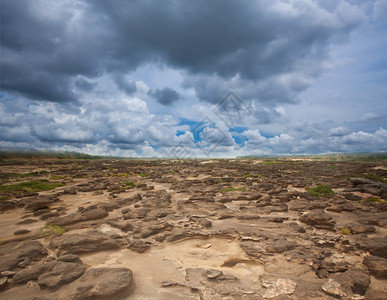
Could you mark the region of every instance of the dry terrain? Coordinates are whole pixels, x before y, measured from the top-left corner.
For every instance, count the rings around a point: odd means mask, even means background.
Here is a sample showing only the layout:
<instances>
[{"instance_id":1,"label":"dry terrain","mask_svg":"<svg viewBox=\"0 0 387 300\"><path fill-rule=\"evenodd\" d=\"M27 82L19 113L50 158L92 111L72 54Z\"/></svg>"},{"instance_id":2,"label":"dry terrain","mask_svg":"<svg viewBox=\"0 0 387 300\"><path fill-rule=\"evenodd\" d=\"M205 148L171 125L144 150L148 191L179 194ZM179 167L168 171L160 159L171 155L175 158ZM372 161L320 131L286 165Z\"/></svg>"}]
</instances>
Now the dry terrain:
<instances>
[{"instance_id":1,"label":"dry terrain","mask_svg":"<svg viewBox=\"0 0 387 300\"><path fill-rule=\"evenodd\" d=\"M0 299L233 299L387 299L387 169L387 162L296 160L289 159L273 160L241 159L235 160L138 160L82 159L31 157L0 160Z\"/></svg>"}]
</instances>

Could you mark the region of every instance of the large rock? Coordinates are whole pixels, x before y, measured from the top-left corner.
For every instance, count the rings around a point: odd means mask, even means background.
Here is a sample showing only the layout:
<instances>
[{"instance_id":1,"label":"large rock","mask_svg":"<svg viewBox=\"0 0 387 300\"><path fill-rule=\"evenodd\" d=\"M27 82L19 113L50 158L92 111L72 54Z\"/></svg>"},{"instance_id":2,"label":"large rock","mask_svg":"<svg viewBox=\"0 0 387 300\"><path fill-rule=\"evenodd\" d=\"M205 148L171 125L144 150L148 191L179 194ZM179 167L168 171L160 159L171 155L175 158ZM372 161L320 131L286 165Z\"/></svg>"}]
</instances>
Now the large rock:
<instances>
[{"instance_id":1,"label":"large rock","mask_svg":"<svg viewBox=\"0 0 387 300\"><path fill-rule=\"evenodd\" d=\"M40 264L35 264L30 267L25 269L18 272L14 275L13 279L15 283L24 283L33 280L37 280L40 275L52 269L56 263L56 261L51 261L46 263Z\"/></svg>"},{"instance_id":2,"label":"large rock","mask_svg":"<svg viewBox=\"0 0 387 300\"><path fill-rule=\"evenodd\" d=\"M123 292L128 289L132 281L132 270L125 268L90 268L81 277L71 284L70 297L72 299L99 299L103 297L111 297Z\"/></svg>"},{"instance_id":3,"label":"large rock","mask_svg":"<svg viewBox=\"0 0 387 300\"><path fill-rule=\"evenodd\" d=\"M322 285L322 290L328 294L338 298L347 296L343 289L343 288L337 281L333 279L330 279Z\"/></svg>"},{"instance_id":4,"label":"large rock","mask_svg":"<svg viewBox=\"0 0 387 300\"><path fill-rule=\"evenodd\" d=\"M387 259L380 257L371 255L364 258L363 264L366 265L370 274L380 278L387 278Z\"/></svg>"},{"instance_id":5,"label":"large rock","mask_svg":"<svg viewBox=\"0 0 387 300\"><path fill-rule=\"evenodd\" d=\"M82 219L83 221L99 219L103 218L107 216L108 216L108 212L105 209L101 208L93 208L95 209L91 209L84 212L82 212Z\"/></svg>"},{"instance_id":6,"label":"large rock","mask_svg":"<svg viewBox=\"0 0 387 300\"><path fill-rule=\"evenodd\" d=\"M63 216L57 218L50 221L50 223L57 225L62 226L73 224L78 222L99 219L106 217L108 214L107 210L106 210L102 208L94 208L81 212L77 212Z\"/></svg>"},{"instance_id":7,"label":"large rock","mask_svg":"<svg viewBox=\"0 0 387 300\"><path fill-rule=\"evenodd\" d=\"M59 250L59 253L71 253L75 254L87 252L100 251L119 248L114 240L108 235L104 233L96 231L88 231L90 232L72 234L66 233L60 236L54 237L50 243L50 248Z\"/></svg>"},{"instance_id":8,"label":"large rock","mask_svg":"<svg viewBox=\"0 0 387 300\"><path fill-rule=\"evenodd\" d=\"M0 272L7 270L12 270L17 267L20 262L28 262L35 261L39 260L47 255L47 250L37 241L26 241L22 242L12 242L0 245Z\"/></svg>"},{"instance_id":9,"label":"large rock","mask_svg":"<svg viewBox=\"0 0 387 300\"><path fill-rule=\"evenodd\" d=\"M311 212L309 213L304 214L300 217L300 221L309 225L311 225L317 228L324 229L329 229L331 230L335 224L335 222L332 218L332 217L322 212Z\"/></svg>"},{"instance_id":10,"label":"large rock","mask_svg":"<svg viewBox=\"0 0 387 300\"><path fill-rule=\"evenodd\" d=\"M345 272L339 275L335 278L338 283L343 287L345 292L349 295L351 292L354 294L364 295L370 283L370 277L367 271L362 269L356 268L352 268L354 269L349 269Z\"/></svg>"},{"instance_id":11,"label":"large rock","mask_svg":"<svg viewBox=\"0 0 387 300\"><path fill-rule=\"evenodd\" d=\"M387 259L387 238L385 237L367 238L361 237L357 239L357 246L361 249L369 251L373 255L382 257Z\"/></svg>"},{"instance_id":12,"label":"large rock","mask_svg":"<svg viewBox=\"0 0 387 300\"><path fill-rule=\"evenodd\" d=\"M73 224L79 222L83 220L82 218L82 214L78 212L74 213L63 216L50 220L50 223L53 224L57 225L62 226Z\"/></svg>"}]
</instances>

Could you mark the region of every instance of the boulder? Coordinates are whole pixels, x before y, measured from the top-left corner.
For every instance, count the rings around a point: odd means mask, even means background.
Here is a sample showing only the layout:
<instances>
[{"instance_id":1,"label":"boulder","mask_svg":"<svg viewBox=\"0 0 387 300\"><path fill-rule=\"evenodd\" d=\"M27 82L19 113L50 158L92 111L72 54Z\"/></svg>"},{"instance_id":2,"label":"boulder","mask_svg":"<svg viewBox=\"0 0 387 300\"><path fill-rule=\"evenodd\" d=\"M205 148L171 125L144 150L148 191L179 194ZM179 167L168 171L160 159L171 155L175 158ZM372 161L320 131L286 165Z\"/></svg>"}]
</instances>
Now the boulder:
<instances>
[{"instance_id":1,"label":"boulder","mask_svg":"<svg viewBox=\"0 0 387 300\"><path fill-rule=\"evenodd\" d=\"M387 259L380 257L371 255L364 258L363 263L363 264L367 266L368 270L370 273L372 275L379 278L387 278Z\"/></svg>"},{"instance_id":2,"label":"boulder","mask_svg":"<svg viewBox=\"0 0 387 300\"><path fill-rule=\"evenodd\" d=\"M335 225L335 221L332 218L332 217L322 212L309 212L311 213L306 213L301 216L300 219L301 222L308 224L320 229L325 229L332 230L334 225Z\"/></svg>"},{"instance_id":3,"label":"boulder","mask_svg":"<svg viewBox=\"0 0 387 300\"><path fill-rule=\"evenodd\" d=\"M71 284L70 288L70 299L97 299L111 297L123 292L130 287L132 280L132 270L125 268L90 268L83 275Z\"/></svg>"},{"instance_id":4,"label":"boulder","mask_svg":"<svg viewBox=\"0 0 387 300\"><path fill-rule=\"evenodd\" d=\"M77 263L70 262L56 261L53 267L48 271L38 277L38 285L42 288L56 289L61 286L69 283L80 277L84 273L86 268L82 265Z\"/></svg>"},{"instance_id":5,"label":"boulder","mask_svg":"<svg viewBox=\"0 0 387 300\"><path fill-rule=\"evenodd\" d=\"M90 232L70 234L72 233L66 233L60 236L57 236L52 239L49 245L50 249L58 249L59 253L71 253L75 254L89 252L100 251L114 249L118 248L118 246L114 240L108 235L104 233L97 231L88 231Z\"/></svg>"},{"instance_id":6,"label":"boulder","mask_svg":"<svg viewBox=\"0 0 387 300\"><path fill-rule=\"evenodd\" d=\"M0 246L0 272L7 270L12 270L17 267L19 263L25 261L30 262L39 260L47 255L47 251L40 242L36 241L25 241L21 242L11 242L1 245Z\"/></svg>"}]
</instances>

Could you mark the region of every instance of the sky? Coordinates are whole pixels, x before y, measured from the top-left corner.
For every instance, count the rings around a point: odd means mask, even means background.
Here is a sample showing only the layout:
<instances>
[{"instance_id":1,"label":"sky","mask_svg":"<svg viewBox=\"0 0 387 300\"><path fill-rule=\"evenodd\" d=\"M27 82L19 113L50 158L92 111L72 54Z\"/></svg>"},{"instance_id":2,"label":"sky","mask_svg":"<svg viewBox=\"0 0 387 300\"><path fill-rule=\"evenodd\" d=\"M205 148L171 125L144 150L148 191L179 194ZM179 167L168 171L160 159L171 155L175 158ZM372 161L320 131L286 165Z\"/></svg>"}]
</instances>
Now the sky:
<instances>
[{"instance_id":1,"label":"sky","mask_svg":"<svg viewBox=\"0 0 387 300\"><path fill-rule=\"evenodd\" d=\"M387 0L364 1L346 0L128 0L0 0L1 19L0 88L0 148L73 151L96 155L135 157L221 158L254 155L308 154L387 151Z\"/></svg>"}]
</instances>

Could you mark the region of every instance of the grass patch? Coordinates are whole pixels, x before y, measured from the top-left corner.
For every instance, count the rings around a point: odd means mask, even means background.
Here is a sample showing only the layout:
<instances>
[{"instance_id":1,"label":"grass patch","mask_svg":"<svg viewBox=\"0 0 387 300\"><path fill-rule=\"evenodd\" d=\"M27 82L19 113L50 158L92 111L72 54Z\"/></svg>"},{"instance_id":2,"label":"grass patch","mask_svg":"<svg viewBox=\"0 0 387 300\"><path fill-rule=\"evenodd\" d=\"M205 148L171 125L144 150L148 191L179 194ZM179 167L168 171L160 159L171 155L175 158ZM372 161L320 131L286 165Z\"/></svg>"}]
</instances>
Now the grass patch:
<instances>
[{"instance_id":1,"label":"grass patch","mask_svg":"<svg viewBox=\"0 0 387 300\"><path fill-rule=\"evenodd\" d=\"M218 192L222 193L234 191L242 191L244 192L248 191L244 188L224 188L226 189L222 189Z\"/></svg>"},{"instance_id":2,"label":"grass patch","mask_svg":"<svg viewBox=\"0 0 387 300\"><path fill-rule=\"evenodd\" d=\"M367 198L369 199L364 199L360 202L362 203L366 202L371 203L379 203L385 205L387 204L387 201L385 200L383 200L379 198Z\"/></svg>"},{"instance_id":3,"label":"grass patch","mask_svg":"<svg viewBox=\"0 0 387 300\"><path fill-rule=\"evenodd\" d=\"M108 175L111 177L127 177L128 175L129 174L122 172L124 173L109 173Z\"/></svg>"},{"instance_id":4,"label":"grass patch","mask_svg":"<svg viewBox=\"0 0 387 300\"><path fill-rule=\"evenodd\" d=\"M344 235L348 235L352 234L350 229L347 227L342 227L344 228L341 228L340 232L342 232L340 233Z\"/></svg>"},{"instance_id":5,"label":"grass patch","mask_svg":"<svg viewBox=\"0 0 387 300\"><path fill-rule=\"evenodd\" d=\"M46 224L45 229L44 236L49 236L55 234L61 234L65 233L65 230L61 227L58 225L50 224Z\"/></svg>"},{"instance_id":6,"label":"grass patch","mask_svg":"<svg viewBox=\"0 0 387 300\"><path fill-rule=\"evenodd\" d=\"M129 182L124 182L123 184L130 187L135 187L136 186L134 182L132 181L127 181Z\"/></svg>"},{"instance_id":7,"label":"grass patch","mask_svg":"<svg viewBox=\"0 0 387 300\"><path fill-rule=\"evenodd\" d=\"M144 178L150 176L147 174L139 174L139 176Z\"/></svg>"},{"instance_id":8,"label":"grass patch","mask_svg":"<svg viewBox=\"0 0 387 300\"><path fill-rule=\"evenodd\" d=\"M0 191L6 192L19 191L31 192L48 191L60 186L64 186L63 185L62 183L56 183L48 182L48 180L39 180L35 181L31 181L18 183L14 184L4 185L0 186Z\"/></svg>"},{"instance_id":9,"label":"grass patch","mask_svg":"<svg viewBox=\"0 0 387 300\"><path fill-rule=\"evenodd\" d=\"M366 174L364 177L364 178L372 180L381 182L386 183L387 181L380 177L374 174Z\"/></svg>"},{"instance_id":10,"label":"grass patch","mask_svg":"<svg viewBox=\"0 0 387 300\"><path fill-rule=\"evenodd\" d=\"M309 190L308 189L309 194L316 197L320 197L327 196L334 193L331 187L327 185L319 185L321 186L317 186Z\"/></svg>"}]
</instances>

